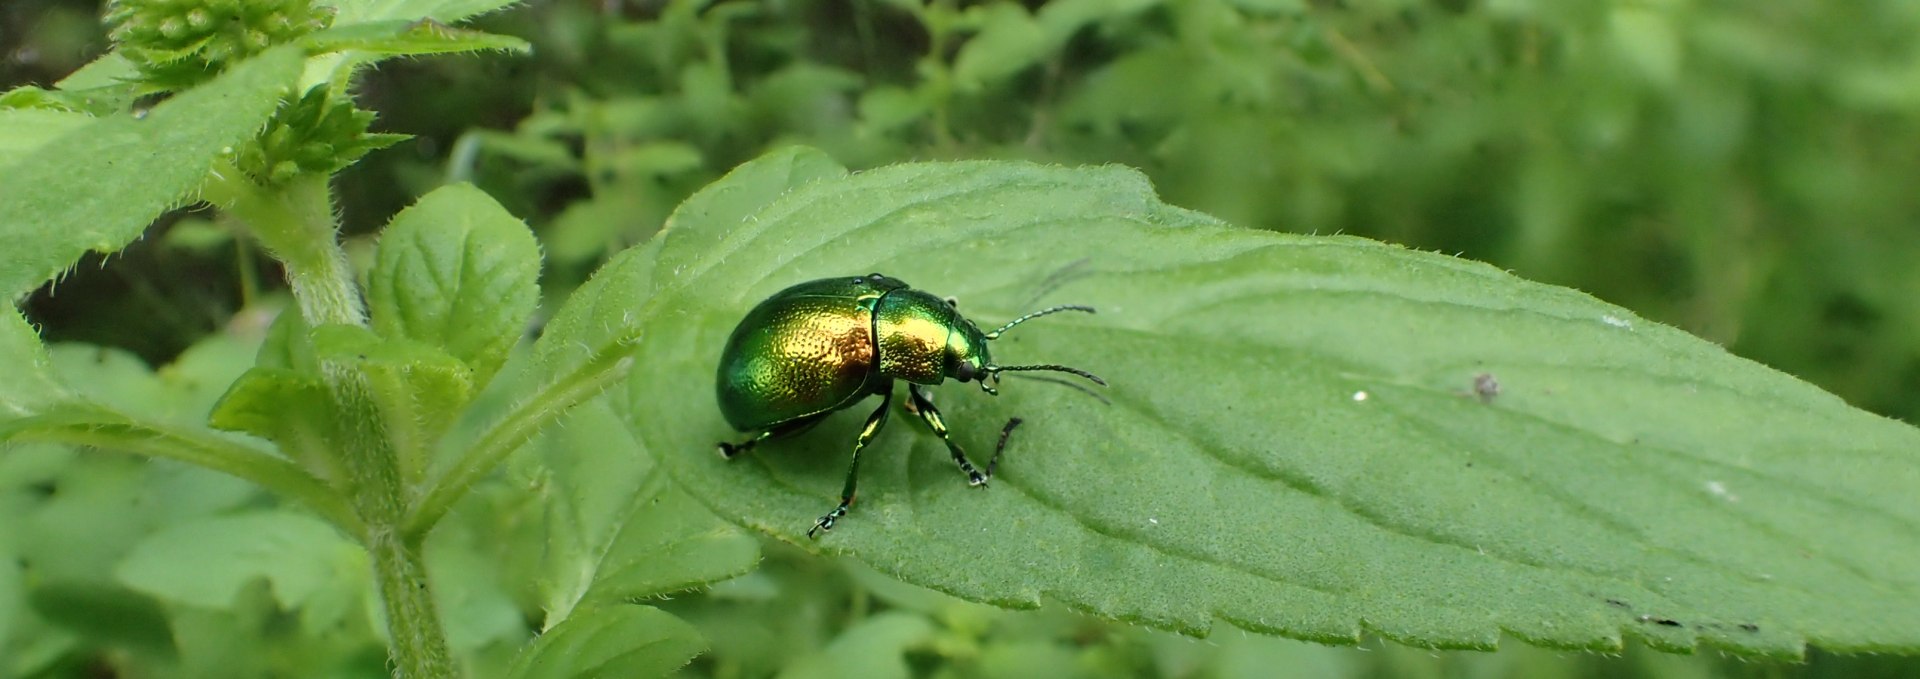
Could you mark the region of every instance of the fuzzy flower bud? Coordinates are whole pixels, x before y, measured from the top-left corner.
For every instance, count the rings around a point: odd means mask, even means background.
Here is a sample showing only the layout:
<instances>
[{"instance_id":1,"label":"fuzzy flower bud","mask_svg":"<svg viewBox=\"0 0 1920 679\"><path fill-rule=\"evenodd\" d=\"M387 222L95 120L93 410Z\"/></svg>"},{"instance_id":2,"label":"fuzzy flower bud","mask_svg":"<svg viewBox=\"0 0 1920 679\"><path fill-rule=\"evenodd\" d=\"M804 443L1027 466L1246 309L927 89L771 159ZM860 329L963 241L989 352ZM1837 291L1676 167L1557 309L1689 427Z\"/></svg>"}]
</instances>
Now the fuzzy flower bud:
<instances>
[{"instance_id":1,"label":"fuzzy flower bud","mask_svg":"<svg viewBox=\"0 0 1920 679\"><path fill-rule=\"evenodd\" d=\"M350 99L332 97L324 86L310 89L299 100L283 101L266 128L253 142L240 149L235 160L237 166L257 183L266 186L283 184L302 173L328 174L344 168L368 153L406 139L406 135L368 133L375 114L355 108Z\"/></svg>"},{"instance_id":2,"label":"fuzzy flower bud","mask_svg":"<svg viewBox=\"0 0 1920 679\"><path fill-rule=\"evenodd\" d=\"M234 63L275 45L288 43L308 33L327 27L333 18L329 8L315 6L312 0L110 0L105 17L111 36L122 55L130 60L149 84L164 90L183 89L206 81Z\"/></svg>"}]
</instances>

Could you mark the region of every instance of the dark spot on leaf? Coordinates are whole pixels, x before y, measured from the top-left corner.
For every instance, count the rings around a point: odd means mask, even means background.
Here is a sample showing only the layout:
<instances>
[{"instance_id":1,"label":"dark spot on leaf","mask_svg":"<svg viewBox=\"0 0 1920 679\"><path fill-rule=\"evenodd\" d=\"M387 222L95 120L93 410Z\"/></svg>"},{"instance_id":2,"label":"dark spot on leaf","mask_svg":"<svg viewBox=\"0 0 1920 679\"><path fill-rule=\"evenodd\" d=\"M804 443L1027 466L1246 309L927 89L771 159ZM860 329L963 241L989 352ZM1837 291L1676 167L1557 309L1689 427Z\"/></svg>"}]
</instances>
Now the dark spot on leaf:
<instances>
[{"instance_id":1,"label":"dark spot on leaf","mask_svg":"<svg viewBox=\"0 0 1920 679\"><path fill-rule=\"evenodd\" d=\"M1473 394L1484 404L1490 404L1500 393L1500 384L1492 373L1480 373L1474 377L1472 385Z\"/></svg>"},{"instance_id":2,"label":"dark spot on leaf","mask_svg":"<svg viewBox=\"0 0 1920 679\"><path fill-rule=\"evenodd\" d=\"M1751 623L1740 623L1739 628L1748 632L1758 632L1759 629L1758 625Z\"/></svg>"},{"instance_id":3,"label":"dark spot on leaf","mask_svg":"<svg viewBox=\"0 0 1920 679\"><path fill-rule=\"evenodd\" d=\"M1652 623L1657 625L1671 627L1683 627L1682 623L1672 619L1664 618L1648 615L1640 615L1636 620L1640 622Z\"/></svg>"},{"instance_id":4,"label":"dark spot on leaf","mask_svg":"<svg viewBox=\"0 0 1920 679\"><path fill-rule=\"evenodd\" d=\"M1629 604L1621 600L1609 598L1605 600L1607 604L1621 608L1632 608Z\"/></svg>"}]
</instances>

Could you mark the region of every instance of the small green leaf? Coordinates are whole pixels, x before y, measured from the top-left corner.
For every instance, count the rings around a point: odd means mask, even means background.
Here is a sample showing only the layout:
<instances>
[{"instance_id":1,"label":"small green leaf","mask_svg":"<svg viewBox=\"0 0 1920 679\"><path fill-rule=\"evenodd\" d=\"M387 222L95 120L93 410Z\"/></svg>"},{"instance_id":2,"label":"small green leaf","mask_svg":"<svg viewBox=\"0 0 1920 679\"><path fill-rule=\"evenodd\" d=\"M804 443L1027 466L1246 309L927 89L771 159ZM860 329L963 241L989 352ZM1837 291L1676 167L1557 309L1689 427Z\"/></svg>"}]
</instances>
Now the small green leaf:
<instances>
[{"instance_id":1,"label":"small green leaf","mask_svg":"<svg viewBox=\"0 0 1920 679\"><path fill-rule=\"evenodd\" d=\"M368 569L365 553L326 523L306 514L277 510L260 510L194 520L170 526L144 539L116 568L116 578L128 587L164 600L211 608L229 608L242 587L259 578L270 582L275 597L288 610L299 610L309 598L337 579L358 577Z\"/></svg>"},{"instance_id":2,"label":"small green leaf","mask_svg":"<svg viewBox=\"0 0 1920 679\"><path fill-rule=\"evenodd\" d=\"M234 382L212 411L208 422L214 428L251 434L274 442L282 452L330 482L338 483L348 477L334 451L336 437L334 408L325 384L317 375L278 368L255 367Z\"/></svg>"},{"instance_id":3,"label":"small green leaf","mask_svg":"<svg viewBox=\"0 0 1920 679\"><path fill-rule=\"evenodd\" d=\"M1013 3L995 3L971 8L969 13L979 13L980 31L963 44L955 59L953 72L955 80L964 87L977 89L984 86L999 84L1044 59L1051 46L1046 34L1021 5Z\"/></svg>"},{"instance_id":4,"label":"small green leaf","mask_svg":"<svg viewBox=\"0 0 1920 679\"><path fill-rule=\"evenodd\" d=\"M1505 635L1557 648L1620 649L1629 635L1670 651L1708 644L1746 655L1800 656L1807 642L1842 651L1920 650L1920 523L1920 472L1911 462L1920 431L1855 409L1816 388L1576 291L1525 281L1486 265L1366 241L1242 230L1161 203L1139 173L1120 168L1061 169L1013 162L905 164L812 183L770 199L739 183L767 171L747 165L701 194L738 196L724 211L683 211L653 244L618 257L595 278L630 285L633 304L603 307L574 322L581 327L644 327L629 382L641 441L688 491L726 517L813 549L851 555L895 577L970 600L1027 608L1048 599L1109 618L1204 635L1223 622L1257 632L1352 644L1367 629L1413 646L1491 648ZM712 402L712 373L728 334L750 306L794 282L875 271L960 300L967 316L990 326L1047 303L1091 303L1100 314L1051 317L1020 327L992 347L1003 363L1060 363L1096 372L1113 384L1097 396L1035 380L1005 381L998 399L962 383L935 390L958 443L984 459L1007 418L1023 416L990 489L968 488L939 442L902 416L877 437L861 469L859 502L836 530L814 542L805 532L836 501L862 407L732 462L696 452L735 437Z\"/></svg>"},{"instance_id":5,"label":"small green leaf","mask_svg":"<svg viewBox=\"0 0 1920 679\"><path fill-rule=\"evenodd\" d=\"M311 330L298 310L284 309L276 316L255 358L257 367L286 369L309 374L318 374L320 369L318 359L315 355L310 334Z\"/></svg>"},{"instance_id":6,"label":"small green leaf","mask_svg":"<svg viewBox=\"0 0 1920 679\"><path fill-rule=\"evenodd\" d=\"M665 675L681 667L706 648L706 642L690 624L650 606L623 605L584 607L562 624L538 637L517 655L508 672L510 679L595 679L601 677L648 677Z\"/></svg>"},{"instance_id":7,"label":"small green leaf","mask_svg":"<svg viewBox=\"0 0 1920 679\"><path fill-rule=\"evenodd\" d=\"M138 236L156 217L185 200L201 183L220 154L248 139L271 115L284 88L298 76L301 60L297 49L277 48L245 62L206 85L188 90L154 107L143 116L119 115L98 119L44 145L28 158L0 166L0 243L0 296L11 298L28 293L90 251L113 252Z\"/></svg>"},{"instance_id":8,"label":"small green leaf","mask_svg":"<svg viewBox=\"0 0 1920 679\"><path fill-rule=\"evenodd\" d=\"M471 368L434 346L411 340L379 337L362 326L326 325L315 328L311 336L316 355L323 364L352 366L367 376L376 403L382 413L382 422L399 455L404 480L411 484L422 478L434 444L459 415L475 391Z\"/></svg>"},{"instance_id":9,"label":"small green leaf","mask_svg":"<svg viewBox=\"0 0 1920 679\"><path fill-rule=\"evenodd\" d=\"M28 592L28 602L40 617L99 642L124 646L161 657L170 657L174 651L174 641L165 612L158 602L144 595L115 587L91 583L53 581L32 585Z\"/></svg>"},{"instance_id":10,"label":"small green leaf","mask_svg":"<svg viewBox=\"0 0 1920 679\"><path fill-rule=\"evenodd\" d=\"M380 239L375 265L369 275L368 297L374 328L385 337L409 340L437 346L472 367L475 386L485 385L525 330L538 298L539 247L528 228L479 189L465 183L439 188L396 216Z\"/></svg>"},{"instance_id":11,"label":"small green leaf","mask_svg":"<svg viewBox=\"0 0 1920 679\"><path fill-rule=\"evenodd\" d=\"M861 121L875 131L890 131L919 122L931 112L932 106L926 97L917 92L898 87L876 87L862 94L858 105Z\"/></svg>"},{"instance_id":12,"label":"small green leaf","mask_svg":"<svg viewBox=\"0 0 1920 679\"><path fill-rule=\"evenodd\" d=\"M300 42L314 53L335 52L352 50L386 57L437 54L492 50L530 51L531 45L518 38L452 27L430 19L416 21L394 20L339 26L305 35Z\"/></svg>"},{"instance_id":13,"label":"small green leaf","mask_svg":"<svg viewBox=\"0 0 1920 679\"><path fill-rule=\"evenodd\" d=\"M780 679L829 679L841 677L858 677L874 679L906 679L914 675L903 657L907 650L928 643L934 635L934 625L921 615L900 612L884 612L867 618L847 629L825 647L810 655L800 658L778 675Z\"/></svg>"}]
</instances>

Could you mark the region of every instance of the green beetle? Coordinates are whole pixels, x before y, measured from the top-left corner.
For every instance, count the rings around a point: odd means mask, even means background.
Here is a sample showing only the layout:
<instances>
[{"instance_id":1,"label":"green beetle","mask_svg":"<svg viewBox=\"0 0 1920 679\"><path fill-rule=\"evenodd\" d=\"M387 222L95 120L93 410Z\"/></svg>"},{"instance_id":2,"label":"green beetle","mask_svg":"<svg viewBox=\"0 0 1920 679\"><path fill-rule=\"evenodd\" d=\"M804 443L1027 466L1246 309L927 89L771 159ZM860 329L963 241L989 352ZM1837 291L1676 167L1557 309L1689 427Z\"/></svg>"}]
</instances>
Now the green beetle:
<instances>
[{"instance_id":1,"label":"green beetle","mask_svg":"<svg viewBox=\"0 0 1920 679\"><path fill-rule=\"evenodd\" d=\"M717 372L717 393L721 411L731 426L750 435L743 443L719 443L720 454L729 460L764 441L803 433L833 413L877 393L883 400L857 435L839 506L817 520L809 536L831 529L854 500L860 454L886 422L896 379L908 382L908 411L918 416L942 440L971 486L985 485L991 477L999 450L982 473L951 438L942 418L924 390L949 378L965 382L978 379L983 390L993 395L1002 372L1053 371L1078 375L1103 386L1106 382L1086 371L1059 365L997 365L991 361L987 343L1022 322L1061 311L1095 312L1090 306L1064 305L1043 309L1012 321L991 332L983 332L957 312L955 302L915 289L898 279L876 273L865 276L829 278L800 283L774 294L747 313L725 344ZM1015 419L1003 430L1000 445L1016 423Z\"/></svg>"}]
</instances>

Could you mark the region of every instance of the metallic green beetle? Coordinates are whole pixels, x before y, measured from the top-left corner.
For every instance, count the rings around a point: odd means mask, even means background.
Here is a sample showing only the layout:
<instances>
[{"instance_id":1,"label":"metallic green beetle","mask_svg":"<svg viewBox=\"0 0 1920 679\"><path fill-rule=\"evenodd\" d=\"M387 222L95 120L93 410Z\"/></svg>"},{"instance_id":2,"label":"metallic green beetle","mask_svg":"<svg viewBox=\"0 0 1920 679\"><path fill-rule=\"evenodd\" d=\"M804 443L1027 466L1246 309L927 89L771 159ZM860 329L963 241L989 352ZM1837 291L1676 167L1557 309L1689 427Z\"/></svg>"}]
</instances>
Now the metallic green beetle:
<instances>
[{"instance_id":1,"label":"metallic green beetle","mask_svg":"<svg viewBox=\"0 0 1920 679\"><path fill-rule=\"evenodd\" d=\"M733 331L722 353L717 375L718 402L723 415L736 430L751 434L743 443L719 443L721 456L730 459L762 442L804 432L834 413L876 393L883 398L857 436L839 505L817 521L809 536L831 529L854 500L860 454L886 422L896 379L909 382L907 410L921 418L944 443L971 486L982 486L990 480L999 450L982 473L950 437L946 425L923 389L951 378L964 382L979 379L982 389L992 395L1003 371L1055 371L1078 375L1103 386L1106 382L1086 371L1053 364L1005 366L993 364L986 344L1019 323L1061 311L1094 312L1092 307L1073 305L1054 306L1021 317L986 333L958 313L954 301L911 288L901 280L876 273L865 276L829 278L800 283L777 293L753 308ZM1014 423L1002 431L1001 446Z\"/></svg>"}]
</instances>

